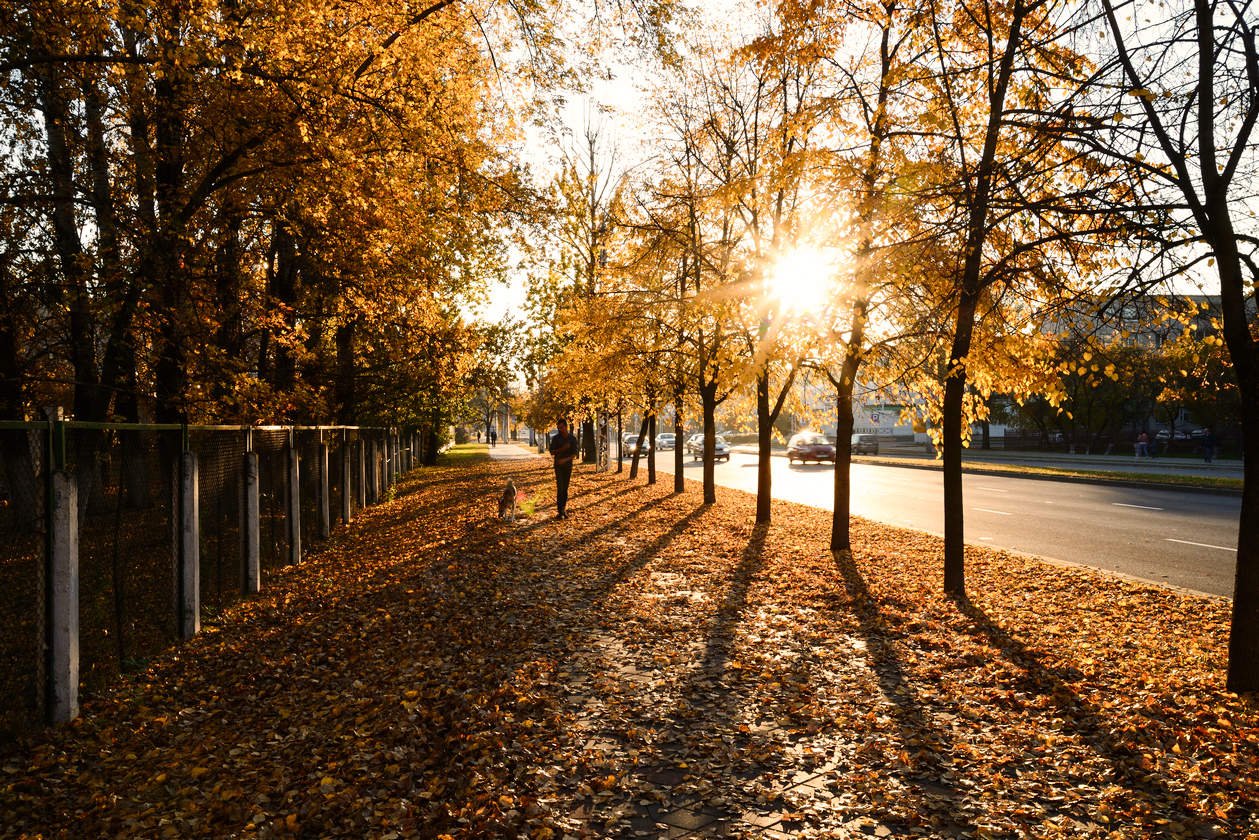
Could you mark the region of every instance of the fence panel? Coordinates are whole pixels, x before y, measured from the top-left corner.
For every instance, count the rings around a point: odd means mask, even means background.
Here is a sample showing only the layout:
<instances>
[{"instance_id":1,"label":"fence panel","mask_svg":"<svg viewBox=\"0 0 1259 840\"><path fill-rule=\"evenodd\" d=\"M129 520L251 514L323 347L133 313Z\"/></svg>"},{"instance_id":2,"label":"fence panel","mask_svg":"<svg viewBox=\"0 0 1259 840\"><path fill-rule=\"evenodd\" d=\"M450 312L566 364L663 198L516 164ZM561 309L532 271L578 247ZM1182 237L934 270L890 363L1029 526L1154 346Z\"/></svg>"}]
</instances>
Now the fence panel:
<instances>
[{"instance_id":1,"label":"fence panel","mask_svg":"<svg viewBox=\"0 0 1259 840\"><path fill-rule=\"evenodd\" d=\"M300 518L302 552L304 557L319 541L319 500L321 473L319 457L319 446L321 435L319 430L300 430L294 434L299 458Z\"/></svg>"},{"instance_id":2,"label":"fence panel","mask_svg":"<svg viewBox=\"0 0 1259 840\"><path fill-rule=\"evenodd\" d=\"M0 742L33 729L48 719L47 602L49 463L61 464L77 483L79 543L78 572L79 673L81 690L89 694L107 687L122 672L137 668L178 641L180 627L178 585L180 462L185 446L198 457L200 611L203 621L213 621L242 596L243 557L244 455L250 443L258 459L260 562L264 587L267 572L290 563L290 458L298 458L302 550L309 551L320 543L322 510L326 503L329 531L342 521L347 452L352 507L358 509L366 455L372 462L366 476L378 488L367 496L379 498L395 465L386 461L385 429L166 428L69 422L64 425L37 423L0 423ZM365 453L359 443L370 440L374 446ZM327 446L326 468L320 449L321 442ZM400 467L408 461L395 452Z\"/></svg>"},{"instance_id":3,"label":"fence panel","mask_svg":"<svg viewBox=\"0 0 1259 840\"><path fill-rule=\"evenodd\" d=\"M47 448L47 427L0 429L0 546L0 654L0 736L12 736L42 722L45 711L43 684L44 613L45 609L44 574L46 543L44 516L46 489L44 470Z\"/></svg>"},{"instance_id":4,"label":"fence panel","mask_svg":"<svg viewBox=\"0 0 1259 840\"><path fill-rule=\"evenodd\" d=\"M288 506L288 446L289 432L285 430L256 431L253 436L253 444L259 460L261 565L264 570L279 568L289 563Z\"/></svg>"},{"instance_id":5,"label":"fence panel","mask_svg":"<svg viewBox=\"0 0 1259 840\"><path fill-rule=\"evenodd\" d=\"M189 431L189 448L197 454L199 475L199 513L201 621L214 621L221 612L241 597L242 571L242 523L244 432L230 430L194 430Z\"/></svg>"},{"instance_id":6,"label":"fence panel","mask_svg":"<svg viewBox=\"0 0 1259 840\"><path fill-rule=\"evenodd\" d=\"M175 520L178 458L183 443L179 431L106 431L72 428L67 432L67 467L77 478L79 506L79 570L80 672L83 689L90 692L107 686L121 671L142 666L145 661L168 647L176 638Z\"/></svg>"}]
</instances>

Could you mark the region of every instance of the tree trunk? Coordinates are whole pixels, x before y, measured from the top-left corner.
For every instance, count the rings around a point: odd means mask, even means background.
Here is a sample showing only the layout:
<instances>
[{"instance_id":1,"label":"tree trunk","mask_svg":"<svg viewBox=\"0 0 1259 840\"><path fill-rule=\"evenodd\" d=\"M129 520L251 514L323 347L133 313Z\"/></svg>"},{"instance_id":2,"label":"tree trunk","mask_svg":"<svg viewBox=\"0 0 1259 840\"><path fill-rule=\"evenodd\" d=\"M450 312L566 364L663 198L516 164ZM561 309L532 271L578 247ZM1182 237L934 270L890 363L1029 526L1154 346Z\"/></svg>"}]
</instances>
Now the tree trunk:
<instances>
[{"instance_id":1,"label":"tree trunk","mask_svg":"<svg viewBox=\"0 0 1259 840\"><path fill-rule=\"evenodd\" d=\"M756 509L755 520L757 524L767 524L771 522L772 514L772 435L774 418L771 413L769 389L769 374L767 369L763 368L756 379L757 422L758 450Z\"/></svg>"},{"instance_id":2,"label":"tree trunk","mask_svg":"<svg viewBox=\"0 0 1259 840\"><path fill-rule=\"evenodd\" d=\"M1240 693L1259 692L1259 346L1252 334L1244 290L1247 286L1237 246L1237 239L1224 207L1214 207L1217 230L1210 230L1208 237L1217 256L1221 283L1223 335L1230 354L1242 404L1243 493L1240 513L1229 649L1227 689Z\"/></svg>"},{"instance_id":3,"label":"tree trunk","mask_svg":"<svg viewBox=\"0 0 1259 840\"><path fill-rule=\"evenodd\" d=\"M642 443L648 431L649 423L649 417L644 417L642 423L638 439L638 443L632 457L629 477L633 481L637 476L640 456L642 451Z\"/></svg>"},{"instance_id":4,"label":"tree trunk","mask_svg":"<svg viewBox=\"0 0 1259 840\"><path fill-rule=\"evenodd\" d=\"M583 421L581 425L581 437L582 457L583 463L594 463L597 459L597 445L594 432L594 421L589 415Z\"/></svg>"},{"instance_id":5,"label":"tree trunk","mask_svg":"<svg viewBox=\"0 0 1259 840\"><path fill-rule=\"evenodd\" d=\"M653 486L656 482L656 453L655 449L656 429L656 415L653 411L648 417L647 443L648 447L647 452L648 484Z\"/></svg>"},{"instance_id":6,"label":"tree trunk","mask_svg":"<svg viewBox=\"0 0 1259 840\"><path fill-rule=\"evenodd\" d=\"M675 417L674 424L675 444L673 456L674 464L674 494L683 494L685 487L684 464L684 436L685 432L683 418L683 407L681 395L676 395L675 400Z\"/></svg>"},{"instance_id":7,"label":"tree trunk","mask_svg":"<svg viewBox=\"0 0 1259 840\"><path fill-rule=\"evenodd\" d=\"M974 295L963 292L959 301L957 320L946 379L942 413L943 486L944 496L944 589L948 595L960 600L965 598L964 516L964 502L962 480L962 441L963 405L967 379L964 360L969 353L977 302Z\"/></svg>"},{"instance_id":8,"label":"tree trunk","mask_svg":"<svg viewBox=\"0 0 1259 840\"><path fill-rule=\"evenodd\" d=\"M336 377L335 388L338 421L344 425L354 425L357 417L357 405L355 383L355 368L354 345L355 321L351 319L346 321L337 328L335 336L336 354Z\"/></svg>"},{"instance_id":9,"label":"tree trunk","mask_svg":"<svg viewBox=\"0 0 1259 840\"><path fill-rule=\"evenodd\" d=\"M850 519L851 515L851 440L854 427L853 388L838 384L836 390L836 432L833 492L833 506L830 550L842 551L851 549Z\"/></svg>"},{"instance_id":10,"label":"tree trunk","mask_svg":"<svg viewBox=\"0 0 1259 840\"><path fill-rule=\"evenodd\" d=\"M715 412L717 404L716 393L717 387L716 383L709 383L700 388L703 423L703 494L704 504L712 504L716 503L715 484Z\"/></svg>"}]
</instances>

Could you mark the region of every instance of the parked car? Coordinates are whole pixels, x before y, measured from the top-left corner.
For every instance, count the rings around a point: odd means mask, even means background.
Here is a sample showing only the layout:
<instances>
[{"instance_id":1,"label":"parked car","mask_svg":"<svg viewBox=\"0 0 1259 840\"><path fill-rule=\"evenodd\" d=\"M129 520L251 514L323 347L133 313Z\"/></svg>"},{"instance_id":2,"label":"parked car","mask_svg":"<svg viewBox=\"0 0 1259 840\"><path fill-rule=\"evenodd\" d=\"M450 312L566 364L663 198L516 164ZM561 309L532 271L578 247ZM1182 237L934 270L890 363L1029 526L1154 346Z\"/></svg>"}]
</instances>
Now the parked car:
<instances>
[{"instance_id":1,"label":"parked car","mask_svg":"<svg viewBox=\"0 0 1259 840\"><path fill-rule=\"evenodd\" d=\"M798 460L802 463L827 461L834 462L836 455L835 449L826 436L820 433L811 431L796 433L788 442L787 454L790 465Z\"/></svg>"},{"instance_id":2,"label":"parked car","mask_svg":"<svg viewBox=\"0 0 1259 840\"><path fill-rule=\"evenodd\" d=\"M658 435L656 439L656 447L660 450L673 450L676 445L676 434L667 432Z\"/></svg>"},{"instance_id":3,"label":"parked car","mask_svg":"<svg viewBox=\"0 0 1259 840\"><path fill-rule=\"evenodd\" d=\"M879 452L879 445L877 436L873 434L859 434L852 434L850 445L850 451L854 454L870 454L877 455Z\"/></svg>"},{"instance_id":4,"label":"parked car","mask_svg":"<svg viewBox=\"0 0 1259 840\"><path fill-rule=\"evenodd\" d=\"M705 438L702 432L690 436L685 445L685 451L690 454L696 459L702 458ZM714 441L714 460L721 460L730 461L730 448L723 436L716 435Z\"/></svg>"}]
</instances>

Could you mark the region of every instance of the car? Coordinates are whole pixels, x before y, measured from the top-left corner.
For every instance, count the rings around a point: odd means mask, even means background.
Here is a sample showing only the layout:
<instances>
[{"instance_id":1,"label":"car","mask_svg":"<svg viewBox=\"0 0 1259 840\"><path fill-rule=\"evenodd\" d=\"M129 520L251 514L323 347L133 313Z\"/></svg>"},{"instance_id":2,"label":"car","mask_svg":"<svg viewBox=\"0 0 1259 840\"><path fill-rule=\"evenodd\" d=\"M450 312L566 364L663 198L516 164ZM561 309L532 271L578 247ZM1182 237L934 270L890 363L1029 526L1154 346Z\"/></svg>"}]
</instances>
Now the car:
<instances>
[{"instance_id":1,"label":"car","mask_svg":"<svg viewBox=\"0 0 1259 840\"><path fill-rule=\"evenodd\" d=\"M877 455L879 451L878 437L873 434L863 434L860 433L852 435L850 443L850 451L854 454L870 454Z\"/></svg>"},{"instance_id":2,"label":"car","mask_svg":"<svg viewBox=\"0 0 1259 840\"><path fill-rule=\"evenodd\" d=\"M623 457L632 457L638 449L639 434L628 434L624 436ZM645 441L645 444L640 454L645 454L651 451L650 441Z\"/></svg>"},{"instance_id":3,"label":"car","mask_svg":"<svg viewBox=\"0 0 1259 840\"><path fill-rule=\"evenodd\" d=\"M685 445L685 451L697 459L703 458L704 443L705 437L702 432L690 436ZM730 458L730 448L723 436L716 435L714 441L714 460L724 460L728 462Z\"/></svg>"},{"instance_id":4,"label":"car","mask_svg":"<svg viewBox=\"0 0 1259 840\"><path fill-rule=\"evenodd\" d=\"M834 462L836 455L835 449L826 436L820 433L812 431L804 431L792 436L788 443L787 454L790 464L798 460L802 463L827 461Z\"/></svg>"},{"instance_id":5,"label":"car","mask_svg":"<svg viewBox=\"0 0 1259 840\"><path fill-rule=\"evenodd\" d=\"M673 450L676 445L676 434L667 432L658 435L656 439L656 447L660 450Z\"/></svg>"}]
</instances>

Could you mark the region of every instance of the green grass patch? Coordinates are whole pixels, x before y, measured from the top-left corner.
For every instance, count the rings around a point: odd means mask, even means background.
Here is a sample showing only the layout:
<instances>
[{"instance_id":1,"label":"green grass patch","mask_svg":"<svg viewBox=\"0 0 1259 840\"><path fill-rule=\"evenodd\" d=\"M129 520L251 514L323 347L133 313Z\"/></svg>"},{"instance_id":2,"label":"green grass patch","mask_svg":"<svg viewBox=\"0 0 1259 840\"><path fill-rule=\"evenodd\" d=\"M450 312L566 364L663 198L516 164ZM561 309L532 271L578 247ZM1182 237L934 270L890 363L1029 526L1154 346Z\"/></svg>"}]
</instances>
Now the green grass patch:
<instances>
[{"instance_id":1,"label":"green grass patch","mask_svg":"<svg viewBox=\"0 0 1259 840\"><path fill-rule=\"evenodd\" d=\"M486 462L490 459L488 443L467 443L452 446L439 455L438 463L442 465L454 466L469 465Z\"/></svg>"}]
</instances>

